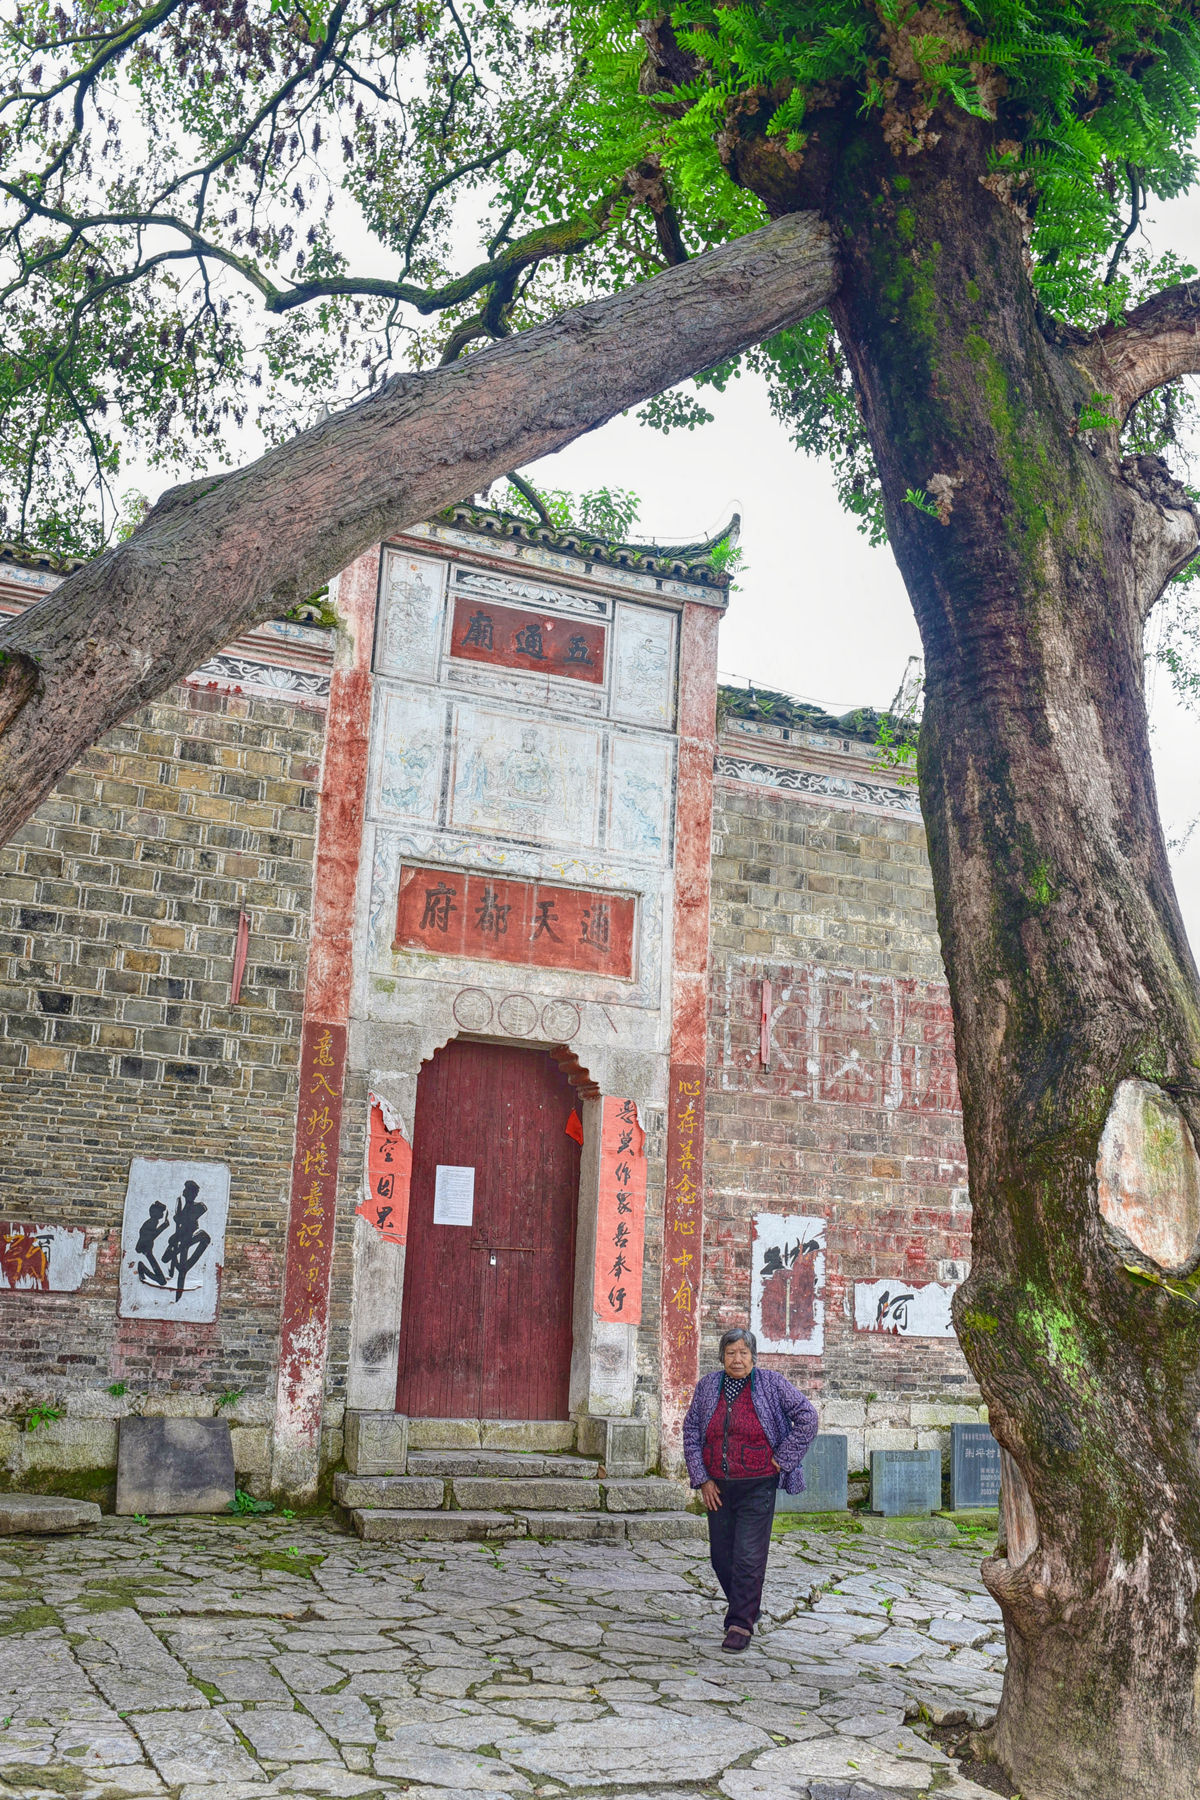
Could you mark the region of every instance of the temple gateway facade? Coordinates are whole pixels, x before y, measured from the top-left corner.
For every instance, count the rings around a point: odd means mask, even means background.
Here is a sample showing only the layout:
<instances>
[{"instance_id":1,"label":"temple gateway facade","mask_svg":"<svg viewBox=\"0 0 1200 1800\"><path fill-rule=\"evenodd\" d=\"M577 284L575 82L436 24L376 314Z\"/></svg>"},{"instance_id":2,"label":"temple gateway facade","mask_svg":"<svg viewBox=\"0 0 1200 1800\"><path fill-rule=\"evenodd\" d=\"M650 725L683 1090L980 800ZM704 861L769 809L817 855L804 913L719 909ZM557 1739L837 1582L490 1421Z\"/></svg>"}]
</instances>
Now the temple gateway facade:
<instances>
[{"instance_id":1,"label":"temple gateway facade","mask_svg":"<svg viewBox=\"0 0 1200 1800\"><path fill-rule=\"evenodd\" d=\"M373 551L342 573L324 602L250 632L97 744L0 855L0 1071L5 1103L0 1240L3 1482L100 1492L113 1478L119 1419L129 1413L228 1417L240 1485L256 1495L313 1499L347 1457L402 1469L407 1449L464 1445L577 1450L616 1470L678 1472L682 1413L723 1329L750 1322L764 1358L807 1390L859 1469L872 1448L930 1448L982 1413L950 1324L950 1298L969 1265L970 1215L948 1003L915 792L878 768L868 727L717 687L717 643L729 583L708 551L615 546L464 506ZM0 556L0 610L18 612L62 578L34 558Z\"/></svg>"}]
</instances>

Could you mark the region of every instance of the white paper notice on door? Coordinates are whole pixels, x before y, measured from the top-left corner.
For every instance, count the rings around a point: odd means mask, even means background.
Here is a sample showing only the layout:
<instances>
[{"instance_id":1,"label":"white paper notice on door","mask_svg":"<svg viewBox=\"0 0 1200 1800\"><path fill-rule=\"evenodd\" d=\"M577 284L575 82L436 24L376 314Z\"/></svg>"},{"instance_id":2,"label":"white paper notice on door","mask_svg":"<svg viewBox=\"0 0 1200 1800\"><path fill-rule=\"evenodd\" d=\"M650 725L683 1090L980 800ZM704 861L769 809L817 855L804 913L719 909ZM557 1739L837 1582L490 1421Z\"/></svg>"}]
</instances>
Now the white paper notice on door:
<instances>
[{"instance_id":1,"label":"white paper notice on door","mask_svg":"<svg viewBox=\"0 0 1200 1800\"><path fill-rule=\"evenodd\" d=\"M433 1223L438 1224L470 1227L473 1222L475 1167L436 1165Z\"/></svg>"}]
</instances>

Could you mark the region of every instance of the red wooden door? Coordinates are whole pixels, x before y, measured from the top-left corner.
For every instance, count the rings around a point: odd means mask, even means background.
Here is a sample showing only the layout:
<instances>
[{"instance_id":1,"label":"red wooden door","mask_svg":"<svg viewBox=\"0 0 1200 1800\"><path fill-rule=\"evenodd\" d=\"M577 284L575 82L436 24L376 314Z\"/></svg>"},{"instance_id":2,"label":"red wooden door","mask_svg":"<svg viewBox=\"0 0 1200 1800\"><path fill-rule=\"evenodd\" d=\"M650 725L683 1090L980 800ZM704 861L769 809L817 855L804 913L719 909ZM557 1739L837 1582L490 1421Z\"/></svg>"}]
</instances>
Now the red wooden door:
<instances>
[{"instance_id":1,"label":"red wooden door","mask_svg":"<svg viewBox=\"0 0 1200 1800\"><path fill-rule=\"evenodd\" d=\"M413 1144L413 1165L400 1340L397 1410L411 1416L436 1418L555 1419L567 1418L580 1146L564 1130L576 1100L571 1086L547 1053L531 1049L453 1041L437 1052L419 1075ZM469 1166L476 1170L472 1226L433 1224L436 1166Z\"/></svg>"}]
</instances>

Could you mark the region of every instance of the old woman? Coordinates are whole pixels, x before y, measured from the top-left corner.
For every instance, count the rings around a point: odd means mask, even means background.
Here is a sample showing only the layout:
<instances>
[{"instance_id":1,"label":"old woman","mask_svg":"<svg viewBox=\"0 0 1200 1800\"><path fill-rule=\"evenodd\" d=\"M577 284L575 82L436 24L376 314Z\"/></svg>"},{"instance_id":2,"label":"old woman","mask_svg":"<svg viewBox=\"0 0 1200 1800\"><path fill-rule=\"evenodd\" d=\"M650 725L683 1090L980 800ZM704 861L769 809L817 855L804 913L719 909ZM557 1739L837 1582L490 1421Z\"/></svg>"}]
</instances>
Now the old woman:
<instances>
[{"instance_id":1,"label":"old woman","mask_svg":"<svg viewBox=\"0 0 1200 1800\"><path fill-rule=\"evenodd\" d=\"M738 1327L725 1332L718 1345L722 1367L700 1379L683 1425L683 1446L692 1488L699 1491L707 1511L711 1562L726 1599L724 1651L742 1651L748 1646L759 1613L777 1489L796 1494L804 1489L801 1462L819 1427L815 1408L803 1394L775 1370L756 1368L756 1340L753 1332Z\"/></svg>"}]
</instances>

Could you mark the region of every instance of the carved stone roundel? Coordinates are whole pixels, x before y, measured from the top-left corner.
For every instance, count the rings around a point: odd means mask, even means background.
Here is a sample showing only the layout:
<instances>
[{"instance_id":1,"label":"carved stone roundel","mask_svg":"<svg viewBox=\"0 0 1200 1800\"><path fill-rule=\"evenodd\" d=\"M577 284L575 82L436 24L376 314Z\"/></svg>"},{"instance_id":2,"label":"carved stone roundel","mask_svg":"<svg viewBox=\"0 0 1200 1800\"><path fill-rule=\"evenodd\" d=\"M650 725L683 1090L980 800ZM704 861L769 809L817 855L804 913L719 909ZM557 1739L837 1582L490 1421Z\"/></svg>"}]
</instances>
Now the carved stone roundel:
<instances>
[{"instance_id":1,"label":"carved stone roundel","mask_svg":"<svg viewBox=\"0 0 1200 1800\"><path fill-rule=\"evenodd\" d=\"M1101 1216L1156 1265L1167 1271L1181 1271L1193 1261L1200 1236L1200 1160L1187 1121L1169 1096L1154 1084L1131 1078L1119 1083L1102 1136L1097 1166L1098 1200Z\"/></svg>"},{"instance_id":2,"label":"carved stone roundel","mask_svg":"<svg viewBox=\"0 0 1200 1800\"><path fill-rule=\"evenodd\" d=\"M543 1035L558 1042L567 1042L578 1032L580 1024L580 1015L578 1010L571 1002L553 1001L544 1006L541 1016Z\"/></svg>"},{"instance_id":3,"label":"carved stone roundel","mask_svg":"<svg viewBox=\"0 0 1200 1800\"><path fill-rule=\"evenodd\" d=\"M459 993L453 1004L453 1016L462 1029L474 1032L484 1032L492 1023L493 1007L490 998L483 990L476 988L466 988Z\"/></svg>"},{"instance_id":4,"label":"carved stone roundel","mask_svg":"<svg viewBox=\"0 0 1200 1800\"><path fill-rule=\"evenodd\" d=\"M510 994L499 1003L498 1018L503 1031L514 1036L524 1036L532 1032L538 1023L538 1009L530 999L518 994Z\"/></svg>"}]
</instances>

